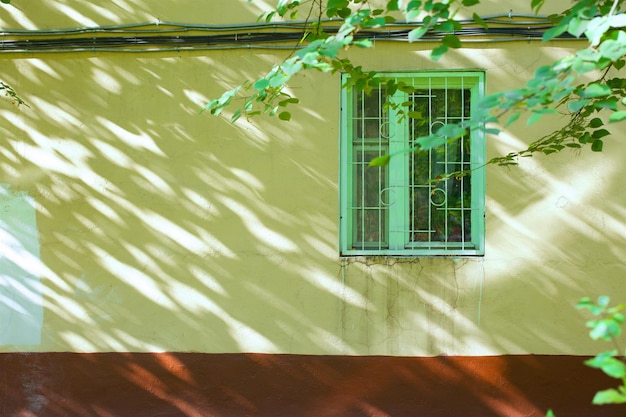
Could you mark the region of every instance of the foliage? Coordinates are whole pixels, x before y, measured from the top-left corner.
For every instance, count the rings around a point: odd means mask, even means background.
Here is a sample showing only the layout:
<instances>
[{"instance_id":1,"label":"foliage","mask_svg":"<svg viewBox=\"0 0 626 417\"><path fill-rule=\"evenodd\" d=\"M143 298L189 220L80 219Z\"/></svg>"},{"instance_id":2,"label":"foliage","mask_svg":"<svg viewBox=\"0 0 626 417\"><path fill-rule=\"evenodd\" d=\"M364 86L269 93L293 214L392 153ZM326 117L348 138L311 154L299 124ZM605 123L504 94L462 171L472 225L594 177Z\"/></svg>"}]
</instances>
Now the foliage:
<instances>
[{"instance_id":1,"label":"foliage","mask_svg":"<svg viewBox=\"0 0 626 417\"><path fill-rule=\"evenodd\" d=\"M596 405L615 404L626 404L626 358L617 341L622 331L621 327L625 321L625 317L620 311L624 309L624 305L609 306L610 300L609 296L600 296L595 304L590 298L585 297L578 302L576 308L583 310L588 310L595 318L586 322L586 326L590 328L589 336L594 340L602 340L614 343L614 349L600 353L591 359L584 362L587 366L602 370L606 375L619 380L621 385L617 387L598 391L591 402ZM552 410L548 410L545 417L556 417Z\"/></svg>"},{"instance_id":2,"label":"foliage","mask_svg":"<svg viewBox=\"0 0 626 417\"><path fill-rule=\"evenodd\" d=\"M592 339L608 341L614 343L615 349L603 352L584 363L588 366L602 370L607 375L620 381L620 385L616 388L607 389L597 392L593 399L593 404L621 404L626 403L626 366L624 353L617 343L617 339L621 333L621 327L625 320L624 316L620 311L624 308L623 304L611 307L609 306L610 300L608 296L599 296L596 304L588 298L584 298L577 304L577 308L588 310L595 318L587 322L587 327L591 328L589 335Z\"/></svg>"},{"instance_id":3,"label":"foliage","mask_svg":"<svg viewBox=\"0 0 626 417\"><path fill-rule=\"evenodd\" d=\"M490 163L505 165L516 164L519 157L531 156L536 153L550 154L569 148L580 148L589 144L592 151L602 151L605 139L610 135L611 124L626 119L626 79L609 75L626 65L626 14L621 13L622 0L579 0L570 8L550 17L553 25L543 33L543 40L548 41L564 36L588 39L586 45L575 53L538 69L524 87L494 94L485 98L471 119L460 125L446 125L435 133L420 139L418 148L428 149L457 138L468 129L486 129L487 133L498 134L497 124L507 127L525 114L529 126L549 114L566 114L566 122L555 131L537 140L526 149L493 159ZM460 9L476 7L481 0L388 0L383 8L376 8L367 0L279 0L275 9L258 17L268 23L277 18L289 20L305 14L307 18L302 38L290 56L258 79L245 82L208 103L203 109L215 115L219 114L236 99L241 99L243 104L232 113L231 120L266 113L287 121L292 118L287 106L298 103L298 99L287 93L286 84L295 74L309 69L327 73L346 72L349 76L344 88L368 92L380 82L375 73L354 65L341 53L352 47L370 48L373 44L365 30L384 29L400 15L415 27L407 33L408 41L415 41L434 33L441 43L432 50L431 58L438 61L450 48L461 48L464 40L456 34L462 27L455 17ZM477 13L473 13L474 25L487 28L487 24ZM531 0L531 8L538 14L545 0ZM373 160L372 165L385 165L389 160L388 155ZM407 87L388 81L387 90L392 94L395 89ZM328 25L326 19L342 22L339 27ZM592 81L582 81L583 76L591 77Z\"/></svg>"},{"instance_id":4,"label":"foliage","mask_svg":"<svg viewBox=\"0 0 626 417\"><path fill-rule=\"evenodd\" d=\"M555 62L551 65L539 68L524 88L494 95L488 100L494 100L493 105L499 111L498 118L506 113L511 113L506 125L515 121L524 110L531 113L528 123L532 124L545 115L560 111L569 115L569 121L565 126L531 144L526 150L498 158L494 162L505 165L514 162L514 157L529 156L536 152L548 154L560 151L566 147L579 148L585 144L591 144L592 151L601 151L603 147L603 138L610 135L606 120L598 113L608 113L608 124L626 119L626 80L622 78L608 78L612 69L620 70L625 64L626 44L626 33L622 29L626 24L626 15L622 13L616 14L619 1L610 2L582 1L555 19L556 25L544 34L544 39L551 39L563 31L577 37L585 35L589 42L588 47ZM580 76L600 70L600 76L591 82L578 84L574 83Z\"/></svg>"},{"instance_id":5,"label":"foliage","mask_svg":"<svg viewBox=\"0 0 626 417\"><path fill-rule=\"evenodd\" d=\"M27 103L25 102L18 96L16 91L9 85L2 81L0 81L0 91L3 91L6 97L7 97L17 106L24 105L28 107L29 107Z\"/></svg>"}]
</instances>

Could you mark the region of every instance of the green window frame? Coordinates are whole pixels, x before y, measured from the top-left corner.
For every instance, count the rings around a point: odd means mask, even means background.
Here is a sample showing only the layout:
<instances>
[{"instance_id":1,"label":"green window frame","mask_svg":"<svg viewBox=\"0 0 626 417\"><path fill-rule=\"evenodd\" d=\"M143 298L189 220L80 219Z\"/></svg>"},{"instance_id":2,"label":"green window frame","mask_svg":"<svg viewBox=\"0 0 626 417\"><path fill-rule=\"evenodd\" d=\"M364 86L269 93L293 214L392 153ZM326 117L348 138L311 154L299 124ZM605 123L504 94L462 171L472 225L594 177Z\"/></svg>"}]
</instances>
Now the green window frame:
<instances>
[{"instance_id":1,"label":"green window frame","mask_svg":"<svg viewBox=\"0 0 626 417\"><path fill-rule=\"evenodd\" d=\"M340 149L340 256L475 256L484 254L485 169L486 152L484 132L478 130L470 131L457 140L428 151L401 152L414 146L415 139L435 132L439 126L468 119L480 98L485 94L484 71L447 71L443 72L379 73L382 79L379 87L368 94L342 88L341 103ZM394 155L386 167L368 167L369 161L376 157L389 154ZM392 79L412 87L398 90L391 95L386 94L386 81ZM445 174L470 169L470 175L447 178ZM413 117L404 117L400 108L411 111ZM385 103L408 104L408 108L385 105ZM429 181L439 176L446 178L438 182ZM344 73L342 80L343 86L348 75Z\"/></svg>"}]
</instances>

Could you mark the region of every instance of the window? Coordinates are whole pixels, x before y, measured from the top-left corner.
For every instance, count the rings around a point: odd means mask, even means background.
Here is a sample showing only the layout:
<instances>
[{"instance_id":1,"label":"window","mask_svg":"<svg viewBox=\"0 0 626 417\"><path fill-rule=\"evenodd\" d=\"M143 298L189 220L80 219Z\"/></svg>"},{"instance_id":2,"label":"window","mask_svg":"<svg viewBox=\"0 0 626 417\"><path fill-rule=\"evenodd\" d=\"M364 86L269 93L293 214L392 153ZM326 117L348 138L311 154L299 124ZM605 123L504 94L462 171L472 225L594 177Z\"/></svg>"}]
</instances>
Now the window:
<instances>
[{"instance_id":1,"label":"window","mask_svg":"<svg viewBox=\"0 0 626 417\"><path fill-rule=\"evenodd\" d=\"M384 81L369 94L344 90L342 94L340 194L340 251L343 256L365 255L418 256L443 255L480 255L484 253L484 214L485 184L484 177L485 149L483 132L472 131L455 141L427 151L401 152L414 146L417 138L434 133L444 124L463 121L469 118L473 107L484 90L484 72L433 72L405 74L380 74ZM368 167L372 158L389 154L394 155L386 167ZM387 94L385 80L394 79L410 87ZM430 180L446 174L475 168L469 175L449 178L435 182ZM385 102L404 104L413 117L403 117L402 113Z\"/></svg>"}]
</instances>

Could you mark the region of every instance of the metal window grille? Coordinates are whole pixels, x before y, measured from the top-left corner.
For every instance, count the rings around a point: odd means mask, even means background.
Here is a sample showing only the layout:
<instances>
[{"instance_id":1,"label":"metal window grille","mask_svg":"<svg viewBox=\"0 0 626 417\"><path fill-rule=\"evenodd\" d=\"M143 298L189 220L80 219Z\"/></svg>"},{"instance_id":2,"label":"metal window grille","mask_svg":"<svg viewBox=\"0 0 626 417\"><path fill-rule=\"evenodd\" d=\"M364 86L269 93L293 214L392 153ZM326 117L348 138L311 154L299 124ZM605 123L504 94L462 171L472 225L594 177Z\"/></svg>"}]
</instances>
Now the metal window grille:
<instances>
[{"instance_id":1,"label":"metal window grille","mask_svg":"<svg viewBox=\"0 0 626 417\"><path fill-rule=\"evenodd\" d=\"M458 140L428 151L401 152L415 146L417 138L434 133L445 124L467 120L471 115L473 103L483 92L483 73L439 73L392 76L410 87L387 94L384 82L369 94L362 92L344 92L342 109L341 230L341 253L347 255L482 255L484 234L484 172L480 169L472 171L470 175L447 178L446 174L476 168L484 164L484 141L479 132L468 132ZM388 154L394 155L386 167L368 167L369 162L375 157ZM446 180L433 182L439 176ZM408 111L412 117L406 117Z\"/></svg>"}]
</instances>

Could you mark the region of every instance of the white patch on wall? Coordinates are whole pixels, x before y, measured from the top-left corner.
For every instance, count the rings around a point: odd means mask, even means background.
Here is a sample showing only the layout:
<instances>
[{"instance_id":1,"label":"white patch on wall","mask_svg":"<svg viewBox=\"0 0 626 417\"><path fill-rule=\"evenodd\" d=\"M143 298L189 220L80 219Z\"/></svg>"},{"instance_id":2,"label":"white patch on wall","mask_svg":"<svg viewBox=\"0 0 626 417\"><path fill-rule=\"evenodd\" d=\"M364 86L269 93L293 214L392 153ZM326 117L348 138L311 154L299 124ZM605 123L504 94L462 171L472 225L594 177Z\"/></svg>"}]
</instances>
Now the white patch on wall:
<instances>
[{"instance_id":1,"label":"white patch on wall","mask_svg":"<svg viewBox=\"0 0 626 417\"><path fill-rule=\"evenodd\" d=\"M40 344L43 318L43 307L42 286L38 272L41 264L39 239L36 221L36 212L34 199L23 192L13 191L7 184L0 184L0 345L14 344L33 345Z\"/></svg>"}]
</instances>

